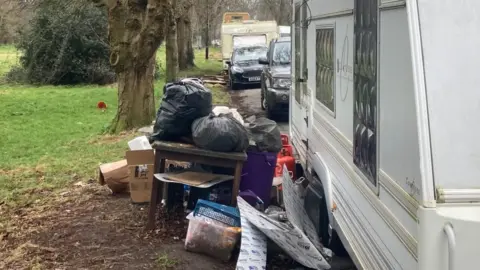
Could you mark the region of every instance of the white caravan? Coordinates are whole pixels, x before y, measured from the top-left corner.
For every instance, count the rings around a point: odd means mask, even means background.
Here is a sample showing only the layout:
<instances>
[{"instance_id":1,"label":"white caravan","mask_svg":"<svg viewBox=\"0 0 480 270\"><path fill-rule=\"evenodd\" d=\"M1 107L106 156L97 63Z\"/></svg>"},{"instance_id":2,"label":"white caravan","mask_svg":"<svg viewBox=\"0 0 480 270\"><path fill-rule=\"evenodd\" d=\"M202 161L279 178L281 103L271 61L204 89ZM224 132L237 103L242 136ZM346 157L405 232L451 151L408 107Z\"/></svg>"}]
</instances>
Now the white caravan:
<instances>
[{"instance_id":1,"label":"white caravan","mask_svg":"<svg viewBox=\"0 0 480 270\"><path fill-rule=\"evenodd\" d=\"M480 0L308 0L293 0L292 47L295 53L292 63L292 92L290 106L290 134L305 174L310 181L305 207L322 235L323 242L334 246L339 238L359 269L450 270L479 269L480 217L480 79L478 67L480 60Z\"/></svg>"},{"instance_id":2,"label":"white caravan","mask_svg":"<svg viewBox=\"0 0 480 270\"><path fill-rule=\"evenodd\" d=\"M291 27L289 26L278 26L278 29L279 37L290 37L291 35Z\"/></svg>"},{"instance_id":3,"label":"white caravan","mask_svg":"<svg viewBox=\"0 0 480 270\"><path fill-rule=\"evenodd\" d=\"M246 21L223 23L221 30L222 57L224 70L228 70L228 66L225 62L231 59L233 48L237 46L262 44L267 45L270 41L278 36L278 29L276 21L267 21L245 20Z\"/></svg>"}]
</instances>

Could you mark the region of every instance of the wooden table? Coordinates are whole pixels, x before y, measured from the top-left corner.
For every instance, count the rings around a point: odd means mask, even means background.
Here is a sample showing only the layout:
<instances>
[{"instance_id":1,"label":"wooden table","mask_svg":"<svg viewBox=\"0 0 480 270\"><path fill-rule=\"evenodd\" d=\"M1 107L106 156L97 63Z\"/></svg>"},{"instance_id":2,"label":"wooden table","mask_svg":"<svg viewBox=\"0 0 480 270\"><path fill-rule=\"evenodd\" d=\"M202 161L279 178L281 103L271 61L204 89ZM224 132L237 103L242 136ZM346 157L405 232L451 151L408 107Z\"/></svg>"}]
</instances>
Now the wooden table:
<instances>
[{"instance_id":1,"label":"wooden table","mask_svg":"<svg viewBox=\"0 0 480 270\"><path fill-rule=\"evenodd\" d=\"M218 152L201 149L193 145L172 142L160 141L156 141L151 144L155 151L154 173L165 173L165 159L171 160L192 162L201 164L235 169L233 183L231 204L235 206L239 190L242 170L244 161L248 158L245 152ZM162 201L164 187L165 183L156 180L154 175L153 180L150 206L148 217L147 229L154 229L155 225L155 220L157 212L157 204Z\"/></svg>"}]
</instances>

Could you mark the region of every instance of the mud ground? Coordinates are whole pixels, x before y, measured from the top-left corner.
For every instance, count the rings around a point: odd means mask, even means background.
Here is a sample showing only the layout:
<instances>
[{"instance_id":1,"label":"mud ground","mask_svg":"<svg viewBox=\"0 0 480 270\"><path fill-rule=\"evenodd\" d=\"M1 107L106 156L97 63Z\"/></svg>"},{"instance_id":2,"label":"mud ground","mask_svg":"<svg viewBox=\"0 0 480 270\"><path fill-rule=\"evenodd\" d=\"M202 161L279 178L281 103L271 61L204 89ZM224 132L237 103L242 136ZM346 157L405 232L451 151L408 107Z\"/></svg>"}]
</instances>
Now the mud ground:
<instances>
[{"instance_id":1,"label":"mud ground","mask_svg":"<svg viewBox=\"0 0 480 270\"><path fill-rule=\"evenodd\" d=\"M46 194L47 200L23 209L0 209L0 214L3 218L8 217L8 221L2 219L0 230L0 269L132 269L234 269L232 264L225 264L205 256L186 252L183 246L187 225L184 217L172 215L165 221L157 221L157 230L148 233L145 228L148 206L131 204L129 197L112 195L108 189L92 181L91 183L74 187L59 194Z\"/></svg>"}]
</instances>

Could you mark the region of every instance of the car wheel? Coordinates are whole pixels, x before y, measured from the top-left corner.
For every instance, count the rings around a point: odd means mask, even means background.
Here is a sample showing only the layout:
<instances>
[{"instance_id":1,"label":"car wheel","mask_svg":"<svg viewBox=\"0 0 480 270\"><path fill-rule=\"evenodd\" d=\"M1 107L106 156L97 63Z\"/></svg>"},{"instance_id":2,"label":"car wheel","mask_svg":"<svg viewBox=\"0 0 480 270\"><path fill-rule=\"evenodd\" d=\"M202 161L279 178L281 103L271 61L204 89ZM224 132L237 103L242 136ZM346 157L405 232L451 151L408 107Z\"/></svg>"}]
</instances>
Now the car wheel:
<instances>
[{"instance_id":1,"label":"car wheel","mask_svg":"<svg viewBox=\"0 0 480 270\"><path fill-rule=\"evenodd\" d=\"M239 88L239 84L238 84L231 82L230 84L231 90L238 90Z\"/></svg>"},{"instance_id":2,"label":"car wheel","mask_svg":"<svg viewBox=\"0 0 480 270\"><path fill-rule=\"evenodd\" d=\"M275 116L273 111L268 105L268 101L267 103L266 98L263 103L265 107L266 113L266 117L272 120L274 120L274 116Z\"/></svg>"}]
</instances>

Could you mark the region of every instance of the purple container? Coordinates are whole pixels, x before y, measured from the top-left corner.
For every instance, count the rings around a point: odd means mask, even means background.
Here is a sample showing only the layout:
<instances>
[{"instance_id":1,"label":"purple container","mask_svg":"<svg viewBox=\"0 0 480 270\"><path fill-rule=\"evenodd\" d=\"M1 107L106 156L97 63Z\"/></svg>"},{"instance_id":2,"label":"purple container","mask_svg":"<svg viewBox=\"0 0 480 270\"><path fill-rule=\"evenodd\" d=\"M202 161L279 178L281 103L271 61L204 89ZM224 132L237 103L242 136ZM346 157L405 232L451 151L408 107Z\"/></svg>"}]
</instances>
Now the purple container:
<instances>
[{"instance_id":1,"label":"purple container","mask_svg":"<svg viewBox=\"0 0 480 270\"><path fill-rule=\"evenodd\" d=\"M240 188L241 191L250 190L254 192L264 203L264 208L268 207L270 199L272 185L277 159L277 153L261 152L255 152L247 151L247 159L243 166Z\"/></svg>"}]
</instances>

